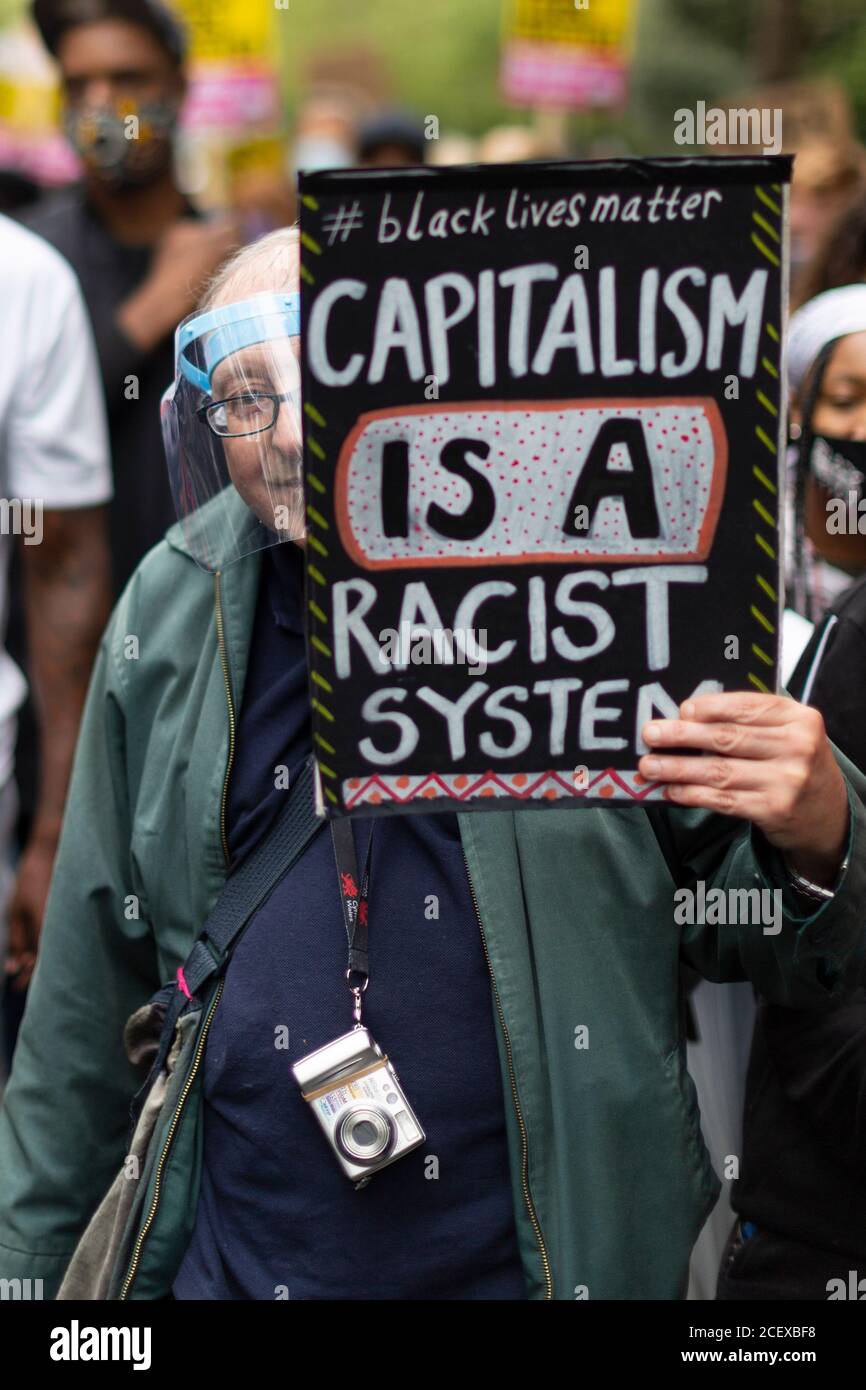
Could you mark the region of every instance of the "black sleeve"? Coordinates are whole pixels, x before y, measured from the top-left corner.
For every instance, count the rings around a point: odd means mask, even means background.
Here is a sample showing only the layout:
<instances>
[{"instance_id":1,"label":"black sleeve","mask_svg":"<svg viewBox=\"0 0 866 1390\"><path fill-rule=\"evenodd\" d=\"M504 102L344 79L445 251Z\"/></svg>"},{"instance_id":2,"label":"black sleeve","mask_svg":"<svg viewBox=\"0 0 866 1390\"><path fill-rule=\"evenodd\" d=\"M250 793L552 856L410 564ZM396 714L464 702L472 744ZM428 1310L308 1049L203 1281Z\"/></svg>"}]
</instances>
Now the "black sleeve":
<instances>
[{"instance_id":1,"label":"black sleeve","mask_svg":"<svg viewBox=\"0 0 866 1390\"><path fill-rule=\"evenodd\" d=\"M101 372L107 408L110 414L125 404L128 398L125 393L130 386L128 379L131 375L140 378L147 366L152 353L141 349L128 338L117 321L118 305L91 301L88 305Z\"/></svg>"},{"instance_id":2,"label":"black sleeve","mask_svg":"<svg viewBox=\"0 0 866 1390\"><path fill-rule=\"evenodd\" d=\"M808 696L808 704L818 709L823 715L829 739L862 770L866 770L866 633L858 618L842 615L832 631Z\"/></svg>"},{"instance_id":3,"label":"black sleeve","mask_svg":"<svg viewBox=\"0 0 866 1390\"><path fill-rule=\"evenodd\" d=\"M823 1008L801 1010L764 1005L759 1016L767 1048L782 1088L815 1134L832 1147L842 1161L861 1168L866 1160L866 992L860 990L851 999ZM866 629L864 625L866 587L861 583L838 603L839 612L831 611L814 633L789 684L790 693L821 711L830 740L862 770L866 767Z\"/></svg>"},{"instance_id":4,"label":"black sleeve","mask_svg":"<svg viewBox=\"0 0 866 1390\"><path fill-rule=\"evenodd\" d=\"M834 1150L840 1160L861 1170L866 1162L866 992L860 991L850 1000L826 1009L797 1010L764 1005L760 1017L767 1048L783 1089L813 1131Z\"/></svg>"}]
</instances>

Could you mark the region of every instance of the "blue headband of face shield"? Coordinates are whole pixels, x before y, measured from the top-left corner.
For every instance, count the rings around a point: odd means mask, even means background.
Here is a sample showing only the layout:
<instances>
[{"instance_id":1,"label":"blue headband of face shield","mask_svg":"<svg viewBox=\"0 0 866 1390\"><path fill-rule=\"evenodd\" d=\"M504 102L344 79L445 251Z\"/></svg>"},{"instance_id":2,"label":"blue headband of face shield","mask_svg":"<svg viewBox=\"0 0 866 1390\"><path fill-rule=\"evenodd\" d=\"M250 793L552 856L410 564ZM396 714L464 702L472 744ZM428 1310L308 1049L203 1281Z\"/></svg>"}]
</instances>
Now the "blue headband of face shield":
<instances>
[{"instance_id":1,"label":"blue headband of face shield","mask_svg":"<svg viewBox=\"0 0 866 1390\"><path fill-rule=\"evenodd\" d=\"M203 393L212 396L211 376L220 361L240 350L258 343L283 338L292 338L300 335L300 293L264 293L207 311L181 324L177 330L176 343L177 370ZM197 342L204 361L204 370L189 358L188 351Z\"/></svg>"}]
</instances>

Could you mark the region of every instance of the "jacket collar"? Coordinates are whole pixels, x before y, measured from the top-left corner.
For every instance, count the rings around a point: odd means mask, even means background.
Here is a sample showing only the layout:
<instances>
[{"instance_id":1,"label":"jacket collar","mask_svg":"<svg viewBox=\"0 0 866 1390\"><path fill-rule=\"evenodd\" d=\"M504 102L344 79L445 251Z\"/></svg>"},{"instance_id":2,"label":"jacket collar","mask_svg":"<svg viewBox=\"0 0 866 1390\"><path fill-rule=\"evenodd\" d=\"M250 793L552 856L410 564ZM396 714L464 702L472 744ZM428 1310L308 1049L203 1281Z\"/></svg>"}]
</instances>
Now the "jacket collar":
<instances>
[{"instance_id":1,"label":"jacket collar","mask_svg":"<svg viewBox=\"0 0 866 1390\"><path fill-rule=\"evenodd\" d=\"M192 558L200 567L213 573L237 562L237 556L243 557L260 547L258 543L262 526L234 487L229 486L168 529L165 539L172 548ZM232 552L228 556L229 543Z\"/></svg>"}]
</instances>

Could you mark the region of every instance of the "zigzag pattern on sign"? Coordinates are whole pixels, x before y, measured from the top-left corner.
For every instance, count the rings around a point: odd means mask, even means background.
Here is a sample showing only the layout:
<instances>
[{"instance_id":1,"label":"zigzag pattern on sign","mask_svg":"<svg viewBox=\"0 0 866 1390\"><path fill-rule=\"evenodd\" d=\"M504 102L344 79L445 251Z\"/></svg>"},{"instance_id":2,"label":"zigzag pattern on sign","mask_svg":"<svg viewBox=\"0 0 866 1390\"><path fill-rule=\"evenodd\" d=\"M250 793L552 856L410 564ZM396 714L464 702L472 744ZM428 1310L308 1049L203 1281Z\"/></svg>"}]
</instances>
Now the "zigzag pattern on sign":
<instances>
[{"instance_id":1,"label":"zigzag pattern on sign","mask_svg":"<svg viewBox=\"0 0 866 1390\"><path fill-rule=\"evenodd\" d=\"M442 798L463 802L482 796L505 796L520 800L584 798L588 795L610 798L626 797L634 801L642 801L662 791L658 784L648 783L635 771L633 784L626 781L622 773L612 768L605 768L592 776L585 786L574 786L573 774L564 774L552 769L539 773L520 773L507 780L492 771L481 774L428 774L411 777L407 774L373 775L365 779L351 778L343 782L344 801L347 811L366 802L374 804L385 801L403 804L420 799Z\"/></svg>"}]
</instances>

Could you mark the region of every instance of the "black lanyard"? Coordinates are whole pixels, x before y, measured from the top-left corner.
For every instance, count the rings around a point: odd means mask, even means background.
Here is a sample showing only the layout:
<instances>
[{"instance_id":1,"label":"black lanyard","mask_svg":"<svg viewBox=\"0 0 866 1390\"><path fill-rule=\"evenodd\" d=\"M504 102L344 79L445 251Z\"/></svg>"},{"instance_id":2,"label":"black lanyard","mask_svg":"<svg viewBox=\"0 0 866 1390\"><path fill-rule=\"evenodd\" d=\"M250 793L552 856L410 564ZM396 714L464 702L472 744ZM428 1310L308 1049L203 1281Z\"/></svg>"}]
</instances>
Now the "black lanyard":
<instances>
[{"instance_id":1,"label":"black lanyard","mask_svg":"<svg viewBox=\"0 0 866 1390\"><path fill-rule=\"evenodd\" d=\"M356 1024L360 1024L361 1010L361 994L366 990L369 979L368 924L370 869L373 829L371 825L362 880L359 882L356 853L351 823L348 818L341 817L330 821L341 903L348 942L348 962L346 977L355 999L354 1016ZM353 983L352 976L361 977Z\"/></svg>"}]
</instances>

